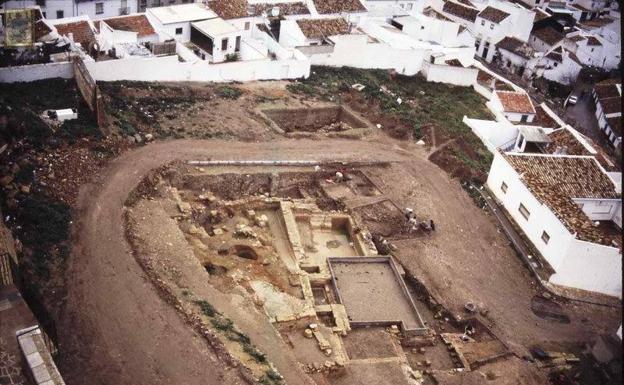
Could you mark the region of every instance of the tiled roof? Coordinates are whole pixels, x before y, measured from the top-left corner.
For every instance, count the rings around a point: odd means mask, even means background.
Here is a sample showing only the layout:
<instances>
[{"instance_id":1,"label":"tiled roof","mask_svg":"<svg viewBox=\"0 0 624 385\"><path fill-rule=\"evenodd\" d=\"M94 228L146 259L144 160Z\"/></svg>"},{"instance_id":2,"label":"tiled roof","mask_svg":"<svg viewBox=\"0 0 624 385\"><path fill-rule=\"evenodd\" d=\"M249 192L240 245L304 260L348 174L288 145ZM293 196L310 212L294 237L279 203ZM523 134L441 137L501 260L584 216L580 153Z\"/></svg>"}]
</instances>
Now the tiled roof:
<instances>
[{"instance_id":1,"label":"tiled roof","mask_svg":"<svg viewBox=\"0 0 624 385\"><path fill-rule=\"evenodd\" d=\"M346 12L363 12L367 10L362 3L358 0L312 0L319 14L328 14Z\"/></svg>"},{"instance_id":2,"label":"tiled roof","mask_svg":"<svg viewBox=\"0 0 624 385\"><path fill-rule=\"evenodd\" d=\"M622 98L620 97L612 97L608 98L600 99L599 102L601 105L604 113L607 114L622 112L622 104L621 106Z\"/></svg>"},{"instance_id":3,"label":"tiled roof","mask_svg":"<svg viewBox=\"0 0 624 385\"><path fill-rule=\"evenodd\" d=\"M591 10L579 4L572 4L571 6L575 8L584 12L591 12Z\"/></svg>"},{"instance_id":4,"label":"tiled roof","mask_svg":"<svg viewBox=\"0 0 624 385\"><path fill-rule=\"evenodd\" d=\"M599 40L595 37L593 36L589 36L591 37L588 37L587 45L590 46L602 46L602 45Z\"/></svg>"},{"instance_id":5,"label":"tiled roof","mask_svg":"<svg viewBox=\"0 0 624 385\"><path fill-rule=\"evenodd\" d=\"M260 16L264 12L270 15L271 10L275 7L279 8L279 15L306 15L311 14L307 6L304 2L294 2L292 3L269 3L255 4L251 5L253 10L253 15Z\"/></svg>"},{"instance_id":6,"label":"tiled roof","mask_svg":"<svg viewBox=\"0 0 624 385\"><path fill-rule=\"evenodd\" d=\"M90 25L87 21L79 21L75 22L61 24L55 24L55 26L59 35L66 36L68 37L72 32L74 41L81 44L84 49L88 49L89 44L95 41L95 35Z\"/></svg>"},{"instance_id":7,"label":"tiled roof","mask_svg":"<svg viewBox=\"0 0 624 385\"><path fill-rule=\"evenodd\" d=\"M594 226L592 222L572 198L616 199L620 198L611 179L602 171L594 157L552 156L509 154L504 155L506 159L519 175L526 186L538 200L548 206L553 213L557 216L570 232L575 233L579 239L591 242L607 245L611 245L611 239Z\"/></svg>"},{"instance_id":8,"label":"tiled roof","mask_svg":"<svg viewBox=\"0 0 624 385\"><path fill-rule=\"evenodd\" d=\"M522 122L517 124L522 125L526 125L537 126L545 128L550 128L554 129L559 127L559 124L549 115L548 115L540 105L534 106L536 113L534 118L532 122Z\"/></svg>"},{"instance_id":9,"label":"tiled roof","mask_svg":"<svg viewBox=\"0 0 624 385\"><path fill-rule=\"evenodd\" d=\"M535 14L534 23L545 19L549 17L550 17L550 15L544 11L540 9L535 9Z\"/></svg>"},{"instance_id":10,"label":"tiled roof","mask_svg":"<svg viewBox=\"0 0 624 385\"><path fill-rule=\"evenodd\" d=\"M528 113L536 114L536 112L534 107L529 97L526 93L521 92L509 91L495 91L495 92L501 103L503 107L503 112Z\"/></svg>"},{"instance_id":11,"label":"tiled roof","mask_svg":"<svg viewBox=\"0 0 624 385\"><path fill-rule=\"evenodd\" d=\"M476 8L474 4L471 2L467 0L456 0L457 2L470 7Z\"/></svg>"},{"instance_id":12,"label":"tiled roof","mask_svg":"<svg viewBox=\"0 0 624 385\"><path fill-rule=\"evenodd\" d=\"M598 99L602 99L614 97L621 97L620 93L615 83L606 83L602 82L598 83L594 86L594 90L596 94Z\"/></svg>"},{"instance_id":13,"label":"tiled roof","mask_svg":"<svg viewBox=\"0 0 624 385\"><path fill-rule=\"evenodd\" d=\"M496 47L511 52L528 60L531 56L533 51L532 48L527 45L522 41L514 37L507 36L497 43L496 42Z\"/></svg>"},{"instance_id":14,"label":"tiled roof","mask_svg":"<svg viewBox=\"0 0 624 385\"><path fill-rule=\"evenodd\" d=\"M479 12L477 9L469 7L456 3L452 1L446 1L442 9L444 13L450 14L468 21L473 22L476 20L477 15Z\"/></svg>"},{"instance_id":15,"label":"tiled roof","mask_svg":"<svg viewBox=\"0 0 624 385\"><path fill-rule=\"evenodd\" d=\"M220 17L226 20L232 19L243 18L248 17L247 10L247 0L212 0L207 3L209 8Z\"/></svg>"},{"instance_id":16,"label":"tiled roof","mask_svg":"<svg viewBox=\"0 0 624 385\"><path fill-rule=\"evenodd\" d=\"M607 17L603 17L599 18L595 18L591 20L586 20L579 23L582 25L588 27L600 27L613 23L615 20L611 18Z\"/></svg>"},{"instance_id":17,"label":"tiled roof","mask_svg":"<svg viewBox=\"0 0 624 385\"><path fill-rule=\"evenodd\" d=\"M498 24L509 16L509 14L497 8L492 7L488 6L482 10L478 15L480 17L487 20Z\"/></svg>"},{"instance_id":18,"label":"tiled roof","mask_svg":"<svg viewBox=\"0 0 624 385\"><path fill-rule=\"evenodd\" d=\"M112 28L116 30L135 32L137 33L138 37L143 37L152 35L157 34L147 18L144 14L138 14L136 15L124 16L112 18L104 19L103 21Z\"/></svg>"},{"instance_id":19,"label":"tiled roof","mask_svg":"<svg viewBox=\"0 0 624 385\"><path fill-rule=\"evenodd\" d=\"M576 35L569 38L569 39L575 42L578 42L586 39L586 38L580 35Z\"/></svg>"},{"instance_id":20,"label":"tiled roof","mask_svg":"<svg viewBox=\"0 0 624 385\"><path fill-rule=\"evenodd\" d=\"M562 63L563 60L562 55L561 53L553 51L551 51L545 56L548 58L559 63Z\"/></svg>"},{"instance_id":21,"label":"tiled roof","mask_svg":"<svg viewBox=\"0 0 624 385\"><path fill-rule=\"evenodd\" d=\"M618 136L622 136L622 117L613 117L611 118L606 118L607 123L612 131Z\"/></svg>"},{"instance_id":22,"label":"tiled roof","mask_svg":"<svg viewBox=\"0 0 624 385\"><path fill-rule=\"evenodd\" d=\"M459 67L464 67L458 59L452 59L450 60L446 60L445 63L450 66Z\"/></svg>"},{"instance_id":23,"label":"tiled roof","mask_svg":"<svg viewBox=\"0 0 624 385\"><path fill-rule=\"evenodd\" d=\"M552 131L548 136L552 140L544 148L548 154L552 154L559 148L565 148L567 156L568 155L590 156L591 154L579 141L568 129L563 128Z\"/></svg>"},{"instance_id":24,"label":"tiled roof","mask_svg":"<svg viewBox=\"0 0 624 385\"><path fill-rule=\"evenodd\" d=\"M582 66L583 66L583 64L574 52L567 50L564 51L568 53L569 58L578 64Z\"/></svg>"},{"instance_id":25,"label":"tiled roof","mask_svg":"<svg viewBox=\"0 0 624 385\"><path fill-rule=\"evenodd\" d=\"M563 39L565 36L551 27L547 27L532 32L532 35L551 46L554 45Z\"/></svg>"},{"instance_id":26,"label":"tiled roof","mask_svg":"<svg viewBox=\"0 0 624 385\"><path fill-rule=\"evenodd\" d=\"M349 34L349 25L343 18L334 18L332 19L301 19L296 21L299 27L305 36L310 39L315 39L324 38L332 35Z\"/></svg>"},{"instance_id":27,"label":"tiled roof","mask_svg":"<svg viewBox=\"0 0 624 385\"><path fill-rule=\"evenodd\" d=\"M430 6L428 6L423 9L422 14L426 16L445 21L452 21L452 20L448 18Z\"/></svg>"}]
</instances>

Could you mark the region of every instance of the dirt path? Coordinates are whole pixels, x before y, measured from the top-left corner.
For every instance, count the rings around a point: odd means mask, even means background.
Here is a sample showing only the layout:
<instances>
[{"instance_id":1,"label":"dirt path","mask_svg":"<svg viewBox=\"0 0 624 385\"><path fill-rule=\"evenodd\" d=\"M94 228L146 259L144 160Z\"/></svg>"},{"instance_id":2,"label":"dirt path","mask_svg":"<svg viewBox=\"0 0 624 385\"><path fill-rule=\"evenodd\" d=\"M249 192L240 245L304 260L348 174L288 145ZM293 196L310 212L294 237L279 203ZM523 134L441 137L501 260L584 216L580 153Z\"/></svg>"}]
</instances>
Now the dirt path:
<instances>
[{"instance_id":1,"label":"dirt path","mask_svg":"<svg viewBox=\"0 0 624 385\"><path fill-rule=\"evenodd\" d=\"M124 236L122 209L125 199L147 172L156 167L176 159L266 159L397 160L402 159L387 147L364 142L338 141L282 141L266 143L241 143L216 141L184 140L154 143L127 153L113 161L96 182L83 188L78 199L73 229L74 245L68 264L66 280L68 291L64 311L58 326L60 347L65 353L62 369L68 384L231 384L242 383L233 372L223 368L204 340L187 327L173 308L160 299L157 292L131 254Z\"/></svg>"}]
</instances>

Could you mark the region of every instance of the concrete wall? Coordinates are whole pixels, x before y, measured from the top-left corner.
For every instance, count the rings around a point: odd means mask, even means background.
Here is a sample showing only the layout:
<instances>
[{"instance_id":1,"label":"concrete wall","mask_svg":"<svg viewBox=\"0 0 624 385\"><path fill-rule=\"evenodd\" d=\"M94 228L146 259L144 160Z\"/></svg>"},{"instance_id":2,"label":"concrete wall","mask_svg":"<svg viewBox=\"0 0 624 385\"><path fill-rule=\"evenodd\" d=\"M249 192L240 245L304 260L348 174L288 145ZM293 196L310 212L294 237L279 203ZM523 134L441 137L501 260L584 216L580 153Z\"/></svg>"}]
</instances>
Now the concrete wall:
<instances>
[{"instance_id":1,"label":"concrete wall","mask_svg":"<svg viewBox=\"0 0 624 385\"><path fill-rule=\"evenodd\" d=\"M342 35L330 37L335 44L333 52L316 54L312 55L310 58L312 65L345 66L360 68L393 69L402 74L409 75L414 75L420 71L427 50L409 49L402 49L394 48L384 43L368 43L368 37L365 35Z\"/></svg>"},{"instance_id":2,"label":"concrete wall","mask_svg":"<svg viewBox=\"0 0 624 385\"><path fill-rule=\"evenodd\" d=\"M609 221L613 219L619 211L621 213L621 200L605 199L575 199L574 201L578 204L582 204L582 210L592 221Z\"/></svg>"},{"instance_id":3,"label":"concrete wall","mask_svg":"<svg viewBox=\"0 0 624 385\"><path fill-rule=\"evenodd\" d=\"M621 298L622 286L622 256L618 248L600 245L579 240L573 240L569 247L564 260L557 270L556 274L550 277L549 281L555 284L603 293Z\"/></svg>"},{"instance_id":4,"label":"concrete wall","mask_svg":"<svg viewBox=\"0 0 624 385\"><path fill-rule=\"evenodd\" d=\"M63 78L68 79L74 77L72 62L62 62L60 63L52 63L29 65L13 67L6 67L0 68L0 83L28 82L45 79L58 78Z\"/></svg>"},{"instance_id":5,"label":"concrete wall","mask_svg":"<svg viewBox=\"0 0 624 385\"><path fill-rule=\"evenodd\" d=\"M490 152L495 153L498 148L505 148L513 145L514 144L518 134L518 129L513 125L503 121L502 122L474 119L470 119L464 116L463 121L484 144Z\"/></svg>"},{"instance_id":6,"label":"concrete wall","mask_svg":"<svg viewBox=\"0 0 624 385\"><path fill-rule=\"evenodd\" d=\"M478 69L445 65L432 64L425 60L422 66L422 72L428 82L436 82L450 84L460 86L470 86L477 82Z\"/></svg>"}]
</instances>

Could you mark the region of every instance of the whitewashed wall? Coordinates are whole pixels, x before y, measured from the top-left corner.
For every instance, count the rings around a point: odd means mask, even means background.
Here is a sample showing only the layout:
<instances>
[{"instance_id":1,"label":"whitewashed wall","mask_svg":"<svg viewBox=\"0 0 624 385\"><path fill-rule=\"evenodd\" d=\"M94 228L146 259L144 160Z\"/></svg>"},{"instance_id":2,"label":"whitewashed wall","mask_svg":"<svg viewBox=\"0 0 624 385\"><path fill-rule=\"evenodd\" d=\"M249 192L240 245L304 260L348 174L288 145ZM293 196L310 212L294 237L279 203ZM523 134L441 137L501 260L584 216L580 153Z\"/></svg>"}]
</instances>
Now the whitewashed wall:
<instances>
[{"instance_id":1,"label":"whitewashed wall","mask_svg":"<svg viewBox=\"0 0 624 385\"><path fill-rule=\"evenodd\" d=\"M558 285L572 287L601 293L621 298L622 286L622 255L617 248L595 244L578 240L573 240L568 249L565 259L557 271L549 280L550 282Z\"/></svg>"},{"instance_id":2,"label":"whitewashed wall","mask_svg":"<svg viewBox=\"0 0 624 385\"><path fill-rule=\"evenodd\" d=\"M600 221L613 220L619 210L621 214L621 200L605 199L584 199L573 199L578 204L582 204L582 210L591 220ZM621 222L619 224L621 227Z\"/></svg>"},{"instance_id":3,"label":"whitewashed wall","mask_svg":"<svg viewBox=\"0 0 624 385\"><path fill-rule=\"evenodd\" d=\"M402 74L409 75L414 75L420 71L423 59L427 53L427 50L409 49L400 49L394 48L384 43L368 43L368 37L365 35L342 35L330 37L335 44L333 52L313 54L310 58L312 65L341 66L346 66L358 68L393 69Z\"/></svg>"},{"instance_id":4,"label":"whitewashed wall","mask_svg":"<svg viewBox=\"0 0 624 385\"><path fill-rule=\"evenodd\" d=\"M506 209L512 218L518 225L537 249L556 271L560 268L565 257L565 253L573 239L572 235L567 229L551 211L534 197L520 179L518 174L499 153L495 153L494 158L487 181L487 186ZM518 210L521 203L531 212L528 220L523 217ZM541 238L543 230L547 232L550 237L548 244L544 243ZM502 182L506 183L508 187L507 192L503 193L501 189Z\"/></svg>"},{"instance_id":5,"label":"whitewashed wall","mask_svg":"<svg viewBox=\"0 0 624 385\"><path fill-rule=\"evenodd\" d=\"M177 56L173 56L153 58L134 58L102 62L91 62L86 64L89 71L96 81L112 81L123 80L146 81L212 81L217 82L286 79L308 77L310 70L310 61L302 55L291 59L281 60L270 60L244 61L216 64L211 64L201 60L193 62L180 62Z\"/></svg>"},{"instance_id":6,"label":"whitewashed wall","mask_svg":"<svg viewBox=\"0 0 624 385\"><path fill-rule=\"evenodd\" d=\"M477 82L478 69L474 68L467 68L454 66L433 64L425 60L422 65L422 72L427 81L450 84L460 86L470 86Z\"/></svg>"},{"instance_id":7,"label":"whitewashed wall","mask_svg":"<svg viewBox=\"0 0 624 385\"><path fill-rule=\"evenodd\" d=\"M52 63L0 68L0 83L27 82L46 79L57 78L63 78L68 79L74 77L72 62L63 62L61 63Z\"/></svg>"},{"instance_id":8,"label":"whitewashed wall","mask_svg":"<svg viewBox=\"0 0 624 385\"><path fill-rule=\"evenodd\" d=\"M498 148L512 146L517 138L518 130L516 126L504 121L494 121L486 120L470 119L464 116L463 121L484 144L490 152L495 153Z\"/></svg>"}]
</instances>

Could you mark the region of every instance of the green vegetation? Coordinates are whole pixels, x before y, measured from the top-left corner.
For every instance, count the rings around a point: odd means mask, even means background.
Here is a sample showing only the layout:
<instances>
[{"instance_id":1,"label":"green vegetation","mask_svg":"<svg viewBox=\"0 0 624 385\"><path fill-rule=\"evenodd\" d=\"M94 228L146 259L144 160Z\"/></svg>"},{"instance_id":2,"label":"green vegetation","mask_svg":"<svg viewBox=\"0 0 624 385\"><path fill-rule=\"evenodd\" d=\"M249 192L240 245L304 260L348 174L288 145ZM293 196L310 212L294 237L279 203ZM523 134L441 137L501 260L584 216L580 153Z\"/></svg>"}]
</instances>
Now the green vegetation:
<instances>
[{"instance_id":1,"label":"green vegetation","mask_svg":"<svg viewBox=\"0 0 624 385\"><path fill-rule=\"evenodd\" d=\"M211 304L204 300L197 300L195 301L194 301L200 308L203 314L209 317L213 317L217 315L218 313L215 309Z\"/></svg>"},{"instance_id":2,"label":"green vegetation","mask_svg":"<svg viewBox=\"0 0 624 385\"><path fill-rule=\"evenodd\" d=\"M264 385L278 385L282 384L282 380L283 378L278 372L271 368L266 371L266 372L259 380L260 383Z\"/></svg>"},{"instance_id":3,"label":"green vegetation","mask_svg":"<svg viewBox=\"0 0 624 385\"><path fill-rule=\"evenodd\" d=\"M22 223L21 238L26 246L41 248L46 248L65 241L68 237L69 233L69 224L71 219L69 206L65 203L51 200L43 195L35 194L27 197L21 204L21 210L19 214L19 222Z\"/></svg>"},{"instance_id":4,"label":"green vegetation","mask_svg":"<svg viewBox=\"0 0 624 385\"><path fill-rule=\"evenodd\" d=\"M462 121L464 116L477 119L492 119L491 115L485 105L486 100L470 88L429 82L418 76L391 75L387 70L366 70L351 68L313 67L311 76L307 79L288 84L287 88L290 92L333 102L342 102L354 104L365 103L363 108L359 108L367 118L382 122L399 123L388 130L389 134L398 138L411 138L417 140L428 134L427 127L434 127L439 146L441 140L458 139L464 142L468 148L466 152L459 150L451 153L455 162L462 163L470 169L482 173L488 171L492 156L466 125ZM352 84L362 84L365 88L358 92L352 89Z\"/></svg>"},{"instance_id":5,"label":"green vegetation","mask_svg":"<svg viewBox=\"0 0 624 385\"><path fill-rule=\"evenodd\" d=\"M217 95L222 98L235 100L239 98L242 94L243 93L239 88L228 86L223 86L217 89Z\"/></svg>"}]
</instances>

